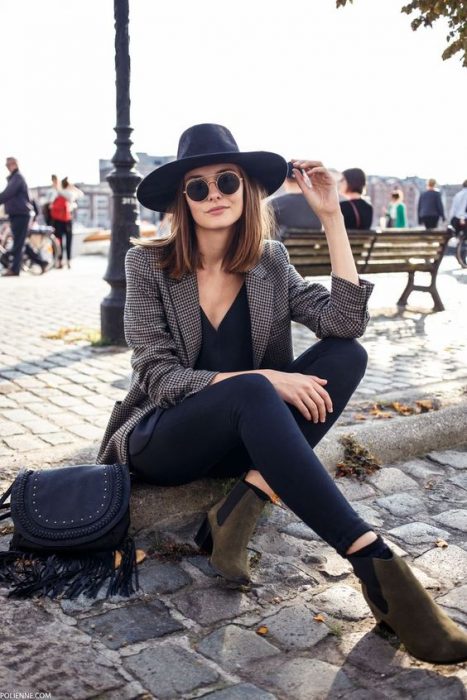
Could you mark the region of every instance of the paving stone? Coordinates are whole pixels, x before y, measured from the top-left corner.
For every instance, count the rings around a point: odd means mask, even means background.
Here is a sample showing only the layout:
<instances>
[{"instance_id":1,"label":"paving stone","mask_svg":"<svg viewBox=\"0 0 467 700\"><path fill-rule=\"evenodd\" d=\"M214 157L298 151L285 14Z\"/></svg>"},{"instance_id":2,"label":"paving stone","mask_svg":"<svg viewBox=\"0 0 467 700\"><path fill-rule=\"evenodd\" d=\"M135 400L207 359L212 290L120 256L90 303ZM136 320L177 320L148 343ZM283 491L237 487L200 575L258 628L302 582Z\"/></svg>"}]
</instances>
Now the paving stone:
<instances>
[{"instance_id":1,"label":"paving stone","mask_svg":"<svg viewBox=\"0 0 467 700\"><path fill-rule=\"evenodd\" d=\"M400 469L393 467L384 467L368 478L369 482L379 490L386 494L398 493L398 492L402 491L418 489L418 485L416 481L402 472Z\"/></svg>"},{"instance_id":2,"label":"paving stone","mask_svg":"<svg viewBox=\"0 0 467 700\"><path fill-rule=\"evenodd\" d=\"M334 480L336 484L341 492L347 500L352 501L359 500L373 496L375 492L371 485L366 482L361 482L345 477Z\"/></svg>"},{"instance_id":3,"label":"paving stone","mask_svg":"<svg viewBox=\"0 0 467 700\"><path fill-rule=\"evenodd\" d=\"M315 569L332 577L340 577L352 572L352 568L349 562L338 554L335 550L323 544L317 549L315 553L303 558L303 561L309 565L311 570Z\"/></svg>"},{"instance_id":4,"label":"paving stone","mask_svg":"<svg viewBox=\"0 0 467 700\"><path fill-rule=\"evenodd\" d=\"M60 430L60 427L48 421L39 419L36 416L35 420L27 421L24 422L24 426L30 430L34 434L47 434L61 431Z\"/></svg>"},{"instance_id":5,"label":"paving stone","mask_svg":"<svg viewBox=\"0 0 467 700\"><path fill-rule=\"evenodd\" d=\"M412 698L419 700L465 700L466 696L466 691L464 685L458 678L452 677L444 677L437 673L428 673L425 671L415 669L411 670L406 670L397 677L390 680L390 689L398 690L402 694L397 697Z\"/></svg>"},{"instance_id":6,"label":"paving stone","mask_svg":"<svg viewBox=\"0 0 467 700\"><path fill-rule=\"evenodd\" d=\"M16 408L16 406L15 402L0 393L0 411L3 409L7 409Z\"/></svg>"},{"instance_id":7,"label":"paving stone","mask_svg":"<svg viewBox=\"0 0 467 700\"><path fill-rule=\"evenodd\" d=\"M215 588L191 590L178 595L172 599L173 604L187 617L195 620L202 625L208 625L223 620L236 617L244 613L254 611L258 607L244 593L234 590L224 589L217 587Z\"/></svg>"},{"instance_id":8,"label":"paving stone","mask_svg":"<svg viewBox=\"0 0 467 700\"><path fill-rule=\"evenodd\" d=\"M396 537L409 544L418 545L428 543L435 544L438 539L448 540L451 536L449 532L422 522L412 522L395 528L388 531L389 535Z\"/></svg>"},{"instance_id":9,"label":"paving stone","mask_svg":"<svg viewBox=\"0 0 467 700\"><path fill-rule=\"evenodd\" d=\"M419 498L406 493L396 493L391 495L380 498L376 500L376 504L380 507L388 511L393 515L399 517L404 517L411 516L427 509L423 501Z\"/></svg>"},{"instance_id":10,"label":"paving stone","mask_svg":"<svg viewBox=\"0 0 467 700\"><path fill-rule=\"evenodd\" d=\"M242 684L232 685L227 687L198 697L201 698L206 698L206 700L275 700L276 696L249 683L240 683Z\"/></svg>"},{"instance_id":11,"label":"paving stone","mask_svg":"<svg viewBox=\"0 0 467 700\"><path fill-rule=\"evenodd\" d=\"M91 394L90 390L78 384L66 383L68 384L62 384L60 388L61 391L70 396L80 398L88 396Z\"/></svg>"},{"instance_id":12,"label":"paving stone","mask_svg":"<svg viewBox=\"0 0 467 700\"><path fill-rule=\"evenodd\" d=\"M35 414L27 410L17 408L19 409L7 409L2 411L3 417L11 421L22 423L36 419Z\"/></svg>"},{"instance_id":13,"label":"paving stone","mask_svg":"<svg viewBox=\"0 0 467 700\"><path fill-rule=\"evenodd\" d=\"M465 490L467 491L467 473L460 473L455 476L448 479L448 482L460 487Z\"/></svg>"},{"instance_id":14,"label":"paving stone","mask_svg":"<svg viewBox=\"0 0 467 700\"><path fill-rule=\"evenodd\" d=\"M148 648L133 656L126 657L123 661L124 667L141 680L144 686L160 700L172 700L183 697L199 688L215 683L219 678L219 673L208 666L202 657L172 644L167 644L156 648Z\"/></svg>"},{"instance_id":15,"label":"paving stone","mask_svg":"<svg viewBox=\"0 0 467 700\"><path fill-rule=\"evenodd\" d=\"M375 527L381 527L383 524L383 520L378 512L372 507L365 503L355 502L351 502L350 504L361 518L367 522L370 526Z\"/></svg>"},{"instance_id":16,"label":"paving stone","mask_svg":"<svg viewBox=\"0 0 467 700\"><path fill-rule=\"evenodd\" d=\"M452 450L447 451L435 451L428 454L428 457L432 460L441 464L453 467L460 470L467 469L467 452L463 452Z\"/></svg>"},{"instance_id":17,"label":"paving stone","mask_svg":"<svg viewBox=\"0 0 467 700\"><path fill-rule=\"evenodd\" d=\"M9 421L0 421L0 437L4 437L21 434L27 432L25 428L19 424Z\"/></svg>"},{"instance_id":18,"label":"paving stone","mask_svg":"<svg viewBox=\"0 0 467 700\"><path fill-rule=\"evenodd\" d=\"M310 609L304 605L294 605L294 606L282 608L279 612L269 617L262 619L258 626L265 626L269 629L265 638L276 642L286 651L297 649L305 650L310 649L330 633L329 628L324 624L314 620L314 614Z\"/></svg>"},{"instance_id":19,"label":"paving stone","mask_svg":"<svg viewBox=\"0 0 467 700\"><path fill-rule=\"evenodd\" d=\"M437 598L435 602L447 608L450 615L455 620L467 626L467 584L464 584L453 589L446 594Z\"/></svg>"},{"instance_id":20,"label":"paving stone","mask_svg":"<svg viewBox=\"0 0 467 700\"><path fill-rule=\"evenodd\" d=\"M79 398L63 394L58 391L57 395L50 396L48 397L50 401L58 406L65 408L81 404Z\"/></svg>"},{"instance_id":21,"label":"paving stone","mask_svg":"<svg viewBox=\"0 0 467 700\"><path fill-rule=\"evenodd\" d=\"M77 423L73 425L67 426L67 430L71 432L79 437L84 438L90 440L97 440L103 437L102 429L96 427L88 423Z\"/></svg>"},{"instance_id":22,"label":"paving stone","mask_svg":"<svg viewBox=\"0 0 467 700\"><path fill-rule=\"evenodd\" d=\"M467 532L467 509L456 509L454 510L447 511L436 516L432 516L433 520L445 526L465 532Z\"/></svg>"},{"instance_id":23,"label":"paving stone","mask_svg":"<svg viewBox=\"0 0 467 700\"><path fill-rule=\"evenodd\" d=\"M166 606L159 600L146 603L135 603L95 616L83 619L78 622L78 626L84 631L91 635L96 637L110 649L117 649L123 646L150 639L158 638L185 629L183 625L171 617Z\"/></svg>"},{"instance_id":24,"label":"paving stone","mask_svg":"<svg viewBox=\"0 0 467 700\"><path fill-rule=\"evenodd\" d=\"M61 414L63 409L53 404L44 402L38 397L35 398L39 398L39 402L31 404L31 410L37 415L44 418L48 418L53 416L53 421L56 422L56 416Z\"/></svg>"},{"instance_id":25,"label":"paving stone","mask_svg":"<svg viewBox=\"0 0 467 700\"><path fill-rule=\"evenodd\" d=\"M265 639L252 631L231 624L214 631L196 645L197 651L218 663L222 668L235 672L254 661L278 654L279 650Z\"/></svg>"},{"instance_id":26,"label":"paving stone","mask_svg":"<svg viewBox=\"0 0 467 700\"><path fill-rule=\"evenodd\" d=\"M294 522L289 524L285 527L280 529L279 531L291 536L299 539L303 539L309 541L321 541L321 538L310 528L306 524L302 522Z\"/></svg>"},{"instance_id":27,"label":"paving stone","mask_svg":"<svg viewBox=\"0 0 467 700\"><path fill-rule=\"evenodd\" d=\"M49 443L54 446L59 445L69 444L72 439L69 433L64 432L60 431L61 432L56 432L45 434L41 434L39 437L45 442Z\"/></svg>"},{"instance_id":28,"label":"paving stone","mask_svg":"<svg viewBox=\"0 0 467 700\"><path fill-rule=\"evenodd\" d=\"M350 586L343 584L335 584L321 593L312 596L310 602L313 608L317 612L324 612L336 617L349 620L358 620L363 619L369 616L370 612L362 594Z\"/></svg>"},{"instance_id":29,"label":"paving stone","mask_svg":"<svg viewBox=\"0 0 467 700\"><path fill-rule=\"evenodd\" d=\"M7 445L9 447L20 452L45 448L49 445L38 437L28 434L23 435L9 436L4 438L4 441Z\"/></svg>"},{"instance_id":30,"label":"paving stone","mask_svg":"<svg viewBox=\"0 0 467 700\"><path fill-rule=\"evenodd\" d=\"M147 560L139 569L139 581L141 589L144 593L151 594L172 593L190 584L192 580L188 573L186 572L177 564L169 562L162 562L155 560Z\"/></svg>"},{"instance_id":31,"label":"paving stone","mask_svg":"<svg viewBox=\"0 0 467 700\"><path fill-rule=\"evenodd\" d=\"M415 565L420 568L426 571L435 578L439 580L445 585L458 584L463 583L467 576L467 552L455 545L451 545L442 549L437 547L426 552L415 559Z\"/></svg>"},{"instance_id":32,"label":"paving stone","mask_svg":"<svg viewBox=\"0 0 467 700\"><path fill-rule=\"evenodd\" d=\"M337 666L316 659L301 657L289 659L285 656L278 659L263 660L254 665L253 669L247 669L254 677L254 682L258 682L272 690L276 689L288 700L320 700L343 697L351 690L353 686L346 673Z\"/></svg>"},{"instance_id":33,"label":"paving stone","mask_svg":"<svg viewBox=\"0 0 467 700\"><path fill-rule=\"evenodd\" d=\"M54 618L34 602L27 600L14 601L0 596L0 614L2 621L2 649L0 669L0 687L4 691L12 691L16 693L49 692L51 697L61 700L68 698L83 700L92 697L101 697L101 693L108 691L117 691L119 687L127 684L127 679L122 676L114 666L113 662L89 644L89 637L79 630Z\"/></svg>"}]
</instances>

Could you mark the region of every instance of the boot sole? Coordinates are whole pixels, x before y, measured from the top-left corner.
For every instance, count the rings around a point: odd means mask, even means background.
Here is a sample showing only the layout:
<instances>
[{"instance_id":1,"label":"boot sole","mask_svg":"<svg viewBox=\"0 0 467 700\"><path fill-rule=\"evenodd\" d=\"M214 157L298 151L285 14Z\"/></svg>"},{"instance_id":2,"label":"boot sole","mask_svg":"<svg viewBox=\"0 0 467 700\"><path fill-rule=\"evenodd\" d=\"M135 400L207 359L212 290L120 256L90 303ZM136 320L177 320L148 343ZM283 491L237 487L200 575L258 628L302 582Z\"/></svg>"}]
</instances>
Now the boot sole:
<instances>
[{"instance_id":1,"label":"boot sole","mask_svg":"<svg viewBox=\"0 0 467 700\"><path fill-rule=\"evenodd\" d=\"M405 649L408 654L421 661L428 663L444 665L458 664L467 661L467 656L457 659L442 660L431 658L426 658L421 655L417 655L405 647L404 643L401 641L399 636L395 630L387 623L383 620L379 619L381 620L376 620L378 627L386 634L388 633L395 636L399 640L400 644L403 644Z\"/></svg>"}]
</instances>

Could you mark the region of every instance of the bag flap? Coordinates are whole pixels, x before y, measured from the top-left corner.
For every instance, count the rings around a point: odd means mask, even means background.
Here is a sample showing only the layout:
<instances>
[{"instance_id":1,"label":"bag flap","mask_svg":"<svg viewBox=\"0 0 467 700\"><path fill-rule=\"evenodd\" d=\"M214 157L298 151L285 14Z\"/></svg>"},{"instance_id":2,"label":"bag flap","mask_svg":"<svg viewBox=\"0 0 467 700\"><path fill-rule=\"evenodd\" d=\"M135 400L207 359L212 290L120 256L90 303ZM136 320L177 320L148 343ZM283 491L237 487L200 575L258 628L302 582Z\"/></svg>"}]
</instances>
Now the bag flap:
<instances>
[{"instance_id":1,"label":"bag flap","mask_svg":"<svg viewBox=\"0 0 467 700\"><path fill-rule=\"evenodd\" d=\"M127 465L115 464L113 465L83 465L38 471L29 470L20 472L13 485L11 500L12 517L16 528L29 538L60 540L106 532L120 520L128 508L130 491L130 479Z\"/></svg>"}]
</instances>

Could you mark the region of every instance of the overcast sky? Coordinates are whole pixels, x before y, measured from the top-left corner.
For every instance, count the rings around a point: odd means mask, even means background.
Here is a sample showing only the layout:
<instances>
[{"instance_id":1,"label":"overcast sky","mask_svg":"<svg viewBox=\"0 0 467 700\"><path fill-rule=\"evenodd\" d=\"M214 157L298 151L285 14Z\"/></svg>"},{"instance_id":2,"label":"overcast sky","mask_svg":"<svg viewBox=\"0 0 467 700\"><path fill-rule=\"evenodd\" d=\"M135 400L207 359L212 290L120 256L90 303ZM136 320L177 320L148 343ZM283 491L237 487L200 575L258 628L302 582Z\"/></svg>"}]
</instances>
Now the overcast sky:
<instances>
[{"instance_id":1,"label":"overcast sky","mask_svg":"<svg viewBox=\"0 0 467 700\"><path fill-rule=\"evenodd\" d=\"M130 0L130 50L132 62L131 109L134 149L156 155L174 154L180 133L191 124L214 121L230 127L242 150L274 150L289 158L316 158L337 169L358 166L375 175L435 177L442 183L457 183L467 178L466 155L467 71L457 58L442 62L446 25L412 32L409 17L400 13L403 0L354 0L354 5L337 10L334 0L237 0L233 2L200 0ZM15 155L30 185L46 184L53 171L74 181L98 182L98 157L109 158L114 154L115 97L113 0L0 0L0 67L2 107L0 111L0 157Z\"/></svg>"}]
</instances>

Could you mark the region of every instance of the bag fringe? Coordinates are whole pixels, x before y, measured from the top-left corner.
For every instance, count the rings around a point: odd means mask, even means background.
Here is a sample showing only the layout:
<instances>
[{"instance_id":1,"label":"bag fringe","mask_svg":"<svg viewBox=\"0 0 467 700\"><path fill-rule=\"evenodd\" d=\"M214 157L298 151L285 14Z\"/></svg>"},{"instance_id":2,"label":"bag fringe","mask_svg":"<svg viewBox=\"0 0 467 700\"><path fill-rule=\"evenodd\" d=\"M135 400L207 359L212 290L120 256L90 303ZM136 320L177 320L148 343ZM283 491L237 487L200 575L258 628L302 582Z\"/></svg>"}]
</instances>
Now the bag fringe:
<instances>
[{"instance_id":1,"label":"bag fringe","mask_svg":"<svg viewBox=\"0 0 467 700\"><path fill-rule=\"evenodd\" d=\"M19 551L0 552L0 583L10 588L8 597L24 598L36 596L46 596L50 598L74 599L82 594L88 598L96 598L106 581L110 578L105 597L116 596L128 597L139 588L138 572L136 562L136 550L133 538L127 537L123 542L120 549L121 559L119 566L115 568L115 552L110 551L85 554L55 554L51 555Z\"/></svg>"}]
</instances>

